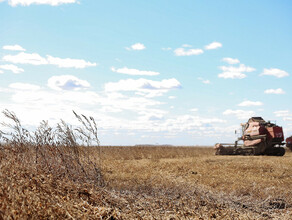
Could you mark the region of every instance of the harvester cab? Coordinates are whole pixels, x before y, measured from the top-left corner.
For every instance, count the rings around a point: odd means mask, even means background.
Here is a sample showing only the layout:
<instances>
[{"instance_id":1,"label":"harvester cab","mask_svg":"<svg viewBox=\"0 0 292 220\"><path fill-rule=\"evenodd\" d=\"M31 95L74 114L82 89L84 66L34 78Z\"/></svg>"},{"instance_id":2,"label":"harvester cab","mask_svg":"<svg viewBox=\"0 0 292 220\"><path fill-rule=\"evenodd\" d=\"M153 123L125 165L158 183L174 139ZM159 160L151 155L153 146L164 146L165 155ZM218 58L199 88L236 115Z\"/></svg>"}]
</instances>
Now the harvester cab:
<instances>
[{"instance_id":1,"label":"harvester cab","mask_svg":"<svg viewBox=\"0 0 292 220\"><path fill-rule=\"evenodd\" d=\"M241 124L242 130L242 135L236 140L234 144L227 144L219 143L215 145L216 155L266 155L283 156L285 153L285 149L281 146L285 144L284 142L284 136L283 132L282 127L268 121L266 122L263 118L259 117L252 117L245 123ZM243 142L242 144L238 144L238 142Z\"/></svg>"}]
</instances>

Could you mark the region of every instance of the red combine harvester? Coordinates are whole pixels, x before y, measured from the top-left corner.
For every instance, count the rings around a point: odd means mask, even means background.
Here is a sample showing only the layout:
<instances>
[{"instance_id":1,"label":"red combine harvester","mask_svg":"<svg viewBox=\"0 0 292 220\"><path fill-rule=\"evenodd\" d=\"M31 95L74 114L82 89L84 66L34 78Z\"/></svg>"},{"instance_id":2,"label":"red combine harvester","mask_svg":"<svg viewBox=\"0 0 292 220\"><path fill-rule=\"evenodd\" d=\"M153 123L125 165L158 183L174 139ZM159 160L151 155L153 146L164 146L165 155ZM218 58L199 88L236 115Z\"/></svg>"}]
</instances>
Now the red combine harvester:
<instances>
[{"instance_id":1,"label":"red combine harvester","mask_svg":"<svg viewBox=\"0 0 292 220\"><path fill-rule=\"evenodd\" d=\"M289 148L292 152L292 136L291 136L287 138L286 139L286 147Z\"/></svg>"},{"instance_id":2,"label":"red combine harvester","mask_svg":"<svg viewBox=\"0 0 292 220\"><path fill-rule=\"evenodd\" d=\"M285 153L285 149L281 146L286 144L282 141L284 141L284 136L283 132L282 127L276 125L270 122L271 121L266 122L263 118L259 117L251 117L247 123L241 124L242 128L242 136L233 144L225 144L219 143L215 145L216 155L264 155L283 156ZM243 141L243 144L238 144L238 141Z\"/></svg>"}]
</instances>

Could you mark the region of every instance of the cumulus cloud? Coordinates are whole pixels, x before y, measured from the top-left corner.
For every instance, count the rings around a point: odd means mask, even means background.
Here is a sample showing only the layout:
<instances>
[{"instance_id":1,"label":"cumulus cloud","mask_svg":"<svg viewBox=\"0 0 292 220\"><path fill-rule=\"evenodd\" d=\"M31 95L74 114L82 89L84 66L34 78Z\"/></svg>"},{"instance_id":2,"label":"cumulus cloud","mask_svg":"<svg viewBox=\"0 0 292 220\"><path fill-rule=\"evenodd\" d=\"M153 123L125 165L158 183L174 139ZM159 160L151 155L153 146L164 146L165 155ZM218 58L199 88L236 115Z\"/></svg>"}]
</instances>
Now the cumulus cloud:
<instances>
[{"instance_id":1,"label":"cumulus cloud","mask_svg":"<svg viewBox=\"0 0 292 220\"><path fill-rule=\"evenodd\" d=\"M146 49L145 45L141 43L136 43L132 45L131 46L126 48L128 50L142 50Z\"/></svg>"},{"instance_id":2,"label":"cumulus cloud","mask_svg":"<svg viewBox=\"0 0 292 220\"><path fill-rule=\"evenodd\" d=\"M237 110L228 109L224 111L223 114L224 115L232 115L241 120L245 120L249 118L254 116L255 114L255 112L253 111L251 111Z\"/></svg>"},{"instance_id":3,"label":"cumulus cloud","mask_svg":"<svg viewBox=\"0 0 292 220\"><path fill-rule=\"evenodd\" d=\"M222 119L218 118L209 118L201 117L197 115L196 116L187 114L183 114L185 115L179 115L174 118L167 119L164 124L159 125L163 127L163 130L167 130L171 132L182 132L189 131L193 132L195 130L200 129L204 130L206 127L212 127L213 129L214 124L221 123L226 123L226 121Z\"/></svg>"},{"instance_id":4,"label":"cumulus cloud","mask_svg":"<svg viewBox=\"0 0 292 220\"><path fill-rule=\"evenodd\" d=\"M219 78L229 79L227 78L234 79L241 79L246 78L247 75L243 73L237 72L224 72L218 75Z\"/></svg>"},{"instance_id":5,"label":"cumulus cloud","mask_svg":"<svg viewBox=\"0 0 292 220\"><path fill-rule=\"evenodd\" d=\"M47 55L47 60L49 64L56 65L61 68L74 68L79 69L98 65L95 63L93 63L80 59L63 58L53 57L49 55Z\"/></svg>"},{"instance_id":6,"label":"cumulus cloud","mask_svg":"<svg viewBox=\"0 0 292 220\"><path fill-rule=\"evenodd\" d=\"M163 103L144 97L135 97L113 92L101 94L89 91L73 91L64 90L60 91L52 90L41 90L37 92L31 91L16 91L12 97L15 104L13 109L19 109L16 113L21 119L24 118L29 124L36 123L44 119L50 118L50 121L56 121L60 118L74 123L74 119L70 118L71 114L69 114L73 109L86 115L91 115L98 120L100 130L109 134L116 130L129 132L133 131L137 132L141 131L145 134L147 132L173 132L173 134L180 132L187 132L197 130L206 130L210 131L215 129L214 126L219 123L225 123L225 120L218 118L201 117L197 115L179 115L168 117L168 111L156 108ZM126 113L131 112L130 117L119 117L119 114L107 114L110 112L119 112L122 111Z\"/></svg>"},{"instance_id":7,"label":"cumulus cloud","mask_svg":"<svg viewBox=\"0 0 292 220\"><path fill-rule=\"evenodd\" d=\"M288 110L278 110L280 111L275 111L274 113L276 117L283 117L281 118L285 121L292 121L292 113Z\"/></svg>"},{"instance_id":8,"label":"cumulus cloud","mask_svg":"<svg viewBox=\"0 0 292 220\"><path fill-rule=\"evenodd\" d=\"M113 132L118 131L122 137L126 134L134 132L137 134L136 138L140 138L141 134L150 135L154 132L157 137L165 136L169 135L176 136L180 133L194 137L199 137L201 138L215 136L220 136L221 140L226 133L232 133L233 128L231 129L226 125L226 121L219 117L215 117L201 116L197 113L197 109L192 109L187 114L171 115L168 111L158 108L166 104L159 101L139 96L133 96L128 93L123 94L116 92L109 92L107 91L99 93L87 90L49 90L45 88L40 88L37 92L32 90L33 88L21 91L18 85L18 89L10 90L14 94L11 96L14 103L6 107L16 112L16 113L22 121L24 125L36 125L42 120L48 120L52 123L58 122L60 118L73 124L77 122L72 115L72 109L83 114L93 116L97 121L100 131L103 137L103 145L105 142L105 136L112 137ZM110 139L109 143L113 144ZM225 131L228 127L228 132Z\"/></svg>"},{"instance_id":9,"label":"cumulus cloud","mask_svg":"<svg viewBox=\"0 0 292 220\"><path fill-rule=\"evenodd\" d=\"M170 47L165 47L167 48L162 48L163 51L169 51L173 49Z\"/></svg>"},{"instance_id":10,"label":"cumulus cloud","mask_svg":"<svg viewBox=\"0 0 292 220\"><path fill-rule=\"evenodd\" d=\"M76 0L6 0L7 1L9 5L14 6L20 5L23 6L28 6L32 4L42 5L44 4L53 6L57 6L63 4L78 3L78 1ZM5 0L1 0L4 1L6 1Z\"/></svg>"},{"instance_id":11,"label":"cumulus cloud","mask_svg":"<svg viewBox=\"0 0 292 220\"><path fill-rule=\"evenodd\" d=\"M203 53L203 50L201 49L186 49L182 47L183 48L178 48L174 50L175 55L178 56L187 56L198 55Z\"/></svg>"},{"instance_id":12,"label":"cumulus cloud","mask_svg":"<svg viewBox=\"0 0 292 220\"><path fill-rule=\"evenodd\" d=\"M24 51L26 50L19 45L6 45L2 47L4 50L19 51Z\"/></svg>"},{"instance_id":13,"label":"cumulus cloud","mask_svg":"<svg viewBox=\"0 0 292 220\"><path fill-rule=\"evenodd\" d=\"M45 58L36 53L29 53L21 52L15 55L7 55L3 56L2 60L8 62L19 64L43 65L48 65L46 64L55 65L61 68L74 68L79 69L97 65L96 63L92 63L81 59L61 58L55 57L48 55L47 54L47 58Z\"/></svg>"},{"instance_id":14,"label":"cumulus cloud","mask_svg":"<svg viewBox=\"0 0 292 220\"><path fill-rule=\"evenodd\" d=\"M260 74L261 76L266 75L274 76L278 78L286 77L289 76L289 72L288 74L286 71L275 68L266 69L266 67L263 72Z\"/></svg>"},{"instance_id":15,"label":"cumulus cloud","mask_svg":"<svg viewBox=\"0 0 292 220\"><path fill-rule=\"evenodd\" d=\"M279 89L268 89L263 92L266 94L285 94L285 91L281 88L277 88Z\"/></svg>"},{"instance_id":16,"label":"cumulus cloud","mask_svg":"<svg viewBox=\"0 0 292 220\"><path fill-rule=\"evenodd\" d=\"M43 116L49 116L53 118L62 118L67 119L68 115L73 109L77 111L81 108L83 113L88 115L97 116L99 127L103 129L110 129L108 130L116 129L120 130L124 129L131 130L139 130L152 129L153 124L148 124L148 120L152 121L156 118L161 118L168 112L160 109L155 108L163 103L152 99L139 96L125 95L115 92L101 92L101 94L92 91L84 90L61 90L58 88L53 90L48 90L42 89L36 92L34 91L22 91L16 90L11 99L20 106L23 112L31 112L33 108L38 112L42 112ZM129 117L125 118L124 116L120 117L118 115L110 116L110 113L117 113L122 112L131 113ZM31 115L28 118L34 117L35 120L35 115ZM85 113L90 111L90 114ZM45 118L38 118L41 120Z\"/></svg>"},{"instance_id":17,"label":"cumulus cloud","mask_svg":"<svg viewBox=\"0 0 292 220\"><path fill-rule=\"evenodd\" d=\"M172 99L176 99L176 96L170 96L167 98Z\"/></svg>"},{"instance_id":18,"label":"cumulus cloud","mask_svg":"<svg viewBox=\"0 0 292 220\"><path fill-rule=\"evenodd\" d=\"M48 87L55 90L77 90L89 88L90 86L89 82L85 81L87 80L82 80L74 76L70 75L63 75L59 76L54 76L48 79Z\"/></svg>"},{"instance_id":19,"label":"cumulus cloud","mask_svg":"<svg viewBox=\"0 0 292 220\"><path fill-rule=\"evenodd\" d=\"M246 66L244 64L240 64L238 67L230 66L220 66L219 68L225 72L252 72L256 70L256 69L252 67Z\"/></svg>"},{"instance_id":20,"label":"cumulus cloud","mask_svg":"<svg viewBox=\"0 0 292 220\"><path fill-rule=\"evenodd\" d=\"M209 80L201 78L203 77L198 77L198 80L202 81L202 83L206 84L210 84L212 82Z\"/></svg>"},{"instance_id":21,"label":"cumulus cloud","mask_svg":"<svg viewBox=\"0 0 292 220\"><path fill-rule=\"evenodd\" d=\"M60 76L58 80L51 80L51 86L58 87L53 89L41 88L37 85L20 83L10 84L9 94L11 92L12 104L4 105L9 109L14 110L25 125L36 125L42 120L48 120L52 123L56 123L61 118L74 124L75 120L72 114L72 109L83 114L92 116L96 119L104 140L105 134L110 137L114 131L119 131L123 135L134 131L139 139L141 133L148 135L153 132L158 136L164 136L168 134L177 135L180 131L185 135L208 137L213 134L221 135L220 130L218 126L226 121L220 118L214 117L199 116L196 109L192 109L186 114L173 115L173 111L170 115L168 110L164 110L159 107L165 107L166 103L142 96L127 92L123 93L116 91L108 91L96 92L88 90L67 89L63 89L67 83L69 78L76 84L76 78ZM153 85L149 91L158 91L176 88L174 81L166 80L162 81L150 81L150 85L154 82L158 82L158 85Z\"/></svg>"},{"instance_id":22,"label":"cumulus cloud","mask_svg":"<svg viewBox=\"0 0 292 220\"><path fill-rule=\"evenodd\" d=\"M8 62L19 64L26 64L37 65L41 65L48 64L48 61L44 58L39 55L40 54L34 53L28 53L22 52L16 55L7 55L3 56L2 60Z\"/></svg>"},{"instance_id":23,"label":"cumulus cloud","mask_svg":"<svg viewBox=\"0 0 292 220\"><path fill-rule=\"evenodd\" d=\"M172 89L182 88L181 87L181 85L179 81L173 78L171 79L165 79L161 81L155 81L141 78L136 80L132 79L121 80L117 82L110 82L105 84L105 91L111 91L109 92L118 91L136 91L136 94L141 95L147 95L148 93L148 97L158 96Z\"/></svg>"},{"instance_id":24,"label":"cumulus cloud","mask_svg":"<svg viewBox=\"0 0 292 220\"><path fill-rule=\"evenodd\" d=\"M0 69L12 71L12 72L17 74L25 71L23 69L11 64L6 64L4 65L0 65Z\"/></svg>"},{"instance_id":25,"label":"cumulus cloud","mask_svg":"<svg viewBox=\"0 0 292 220\"><path fill-rule=\"evenodd\" d=\"M224 58L221 60L229 64L237 64L241 62L239 60L234 58L230 58L226 57L227 58Z\"/></svg>"},{"instance_id":26,"label":"cumulus cloud","mask_svg":"<svg viewBox=\"0 0 292 220\"><path fill-rule=\"evenodd\" d=\"M183 44L182 47L192 47L192 45L187 44Z\"/></svg>"},{"instance_id":27,"label":"cumulus cloud","mask_svg":"<svg viewBox=\"0 0 292 220\"><path fill-rule=\"evenodd\" d=\"M292 116L292 113L288 110L278 110L280 111L275 111L274 113L276 117L287 117Z\"/></svg>"},{"instance_id":28,"label":"cumulus cloud","mask_svg":"<svg viewBox=\"0 0 292 220\"><path fill-rule=\"evenodd\" d=\"M246 77L247 77L246 72L252 72L256 70L256 69L252 67L246 66L244 64L240 64L238 67L232 66L220 66L219 69L220 69L224 72L218 75L219 78L223 78L228 79L226 78L237 79L242 79Z\"/></svg>"},{"instance_id":29,"label":"cumulus cloud","mask_svg":"<svg viewBox=\"0 0 292 220\"><path fill-rule=\"evenodd\" d=\"M141 78L137 80L132 79L122 80L118 82L111 82L106 84L105 87L106 91L124 91L143 90L162 90L167 89L165 90L180 88L181 84L175 79L174 78L170 79L165 79L161 81L155 81Z\"/></svg>"},{"instance_id":30,"label":"cumulus cloud","mask_svg":"<svg viewBox=\"0 0 292 220\"><path fill-rule=\"evenodd\" d=\"M256 101L251 101L247 100L245 101L244 101L238 104L238 106L246 107L251 106L261 106L264 104L262 102Z\"/></svg>"},{"instance_id":31,"label":"cumulus cloud","mask_svg":"<svg viewBox=\"0 0 292 220\"><path fill-rule=\"evenodd\" d=\"M135 75L140 75L153 76L161 74L159 72L149 71L143 71L135 69L130 69L126 67L115 69L117 68L112 67L111 69L113 72L122 73L120 74Z\"/></svg>"},{"instance_id":32,"label":"cumulus cloud","mask_svg":"<svg viewBox=\"0 0 292 220\"><path fill-rule=\"evenodd\" d=\"M205 49L208 50L216 49L222 47L222 44L219 42L214 42L210 43L210 44L205 46Z\"/></svg>"},{"instance_id":33,"label":"cumulus cloud","mask_svg":"<svg viewBox=\"0 0 292 220\"><path fill-rule=\"evenodd\" d=\"M9 85L10 88L18 90L26 90L33 91L40 90L40 86L32 84L26 83L13 83Z\"/></svg>"}]
</instances>

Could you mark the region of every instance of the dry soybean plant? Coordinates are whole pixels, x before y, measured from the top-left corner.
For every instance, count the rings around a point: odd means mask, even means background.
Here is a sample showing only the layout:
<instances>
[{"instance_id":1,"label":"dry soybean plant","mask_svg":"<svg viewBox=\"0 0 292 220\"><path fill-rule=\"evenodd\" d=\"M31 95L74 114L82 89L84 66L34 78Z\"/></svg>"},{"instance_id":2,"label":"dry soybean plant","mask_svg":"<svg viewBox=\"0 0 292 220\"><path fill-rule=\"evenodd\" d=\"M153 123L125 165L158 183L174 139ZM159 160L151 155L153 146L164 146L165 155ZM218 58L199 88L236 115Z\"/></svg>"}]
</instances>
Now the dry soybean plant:
<instances>
[{"instance_id":1,"label":"dry soybean plant","mask_svg":"<svg viewBox=\"0 0 292 220\"><path fill-rule=\"evenodd\" d=\"M81 125L76 128L68 124L62 119L55 127L51 127L47 121L42 121L35 131L30 131L22 126L22 125L15 113L6 109L2 112L10 123L1 122L2 126L6 128L5 132L0 130L0 149L4 153L3 157L5 157L5 153L13 153L15 157L14 160L24 165L30 165L49 174L53 175L57 178L62 177L68 178L74 181L92 183L96 185L103 185L103 179L101 173L100 145L99 142L97 125L93 117L87 117L84 115L80 115L73 111L73 113ZM86 148L90 146L99 152L99 158L94 158L91 156Z\"/></svg>"}]
</instances>

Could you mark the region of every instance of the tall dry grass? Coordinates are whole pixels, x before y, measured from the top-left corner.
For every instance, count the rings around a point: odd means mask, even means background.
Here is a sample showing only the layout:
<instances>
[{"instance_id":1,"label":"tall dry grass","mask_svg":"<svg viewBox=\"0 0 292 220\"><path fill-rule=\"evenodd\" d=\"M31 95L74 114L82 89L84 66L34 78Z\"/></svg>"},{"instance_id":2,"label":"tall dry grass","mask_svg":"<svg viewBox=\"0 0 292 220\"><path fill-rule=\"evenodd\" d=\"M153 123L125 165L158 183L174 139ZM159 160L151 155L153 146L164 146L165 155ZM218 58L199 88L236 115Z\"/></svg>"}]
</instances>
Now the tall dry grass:
<instances>
[{"instance_id":1,"label":"tall dry grass","mask_svg":"<svg viewBox=\"0 0 292 220\"><path fill-rule=\"evenodd\" d=\"M6 110L2 113L11 122L2 123L2 126L6 127L7 132L0 131L0 147L2 152L7 153L12 152L15 156L15 162L22 164L25 166L35 167L35 169L40 170L58 177L65 177L70 179L73 181L90 182L98 185L102 184L102 178L100 164L101 164L100 155L94 155L94 159L83 146L95 146L100 153L97 125L94 118L83 115L79 115L73 111L74 115L81 124L77 127L73 127L62 120L58 123L55 128L50 126L48 121L42 121L35 131L30 131L23 127L20 121L14 112Z\"/></svg>"}]
</instances>

